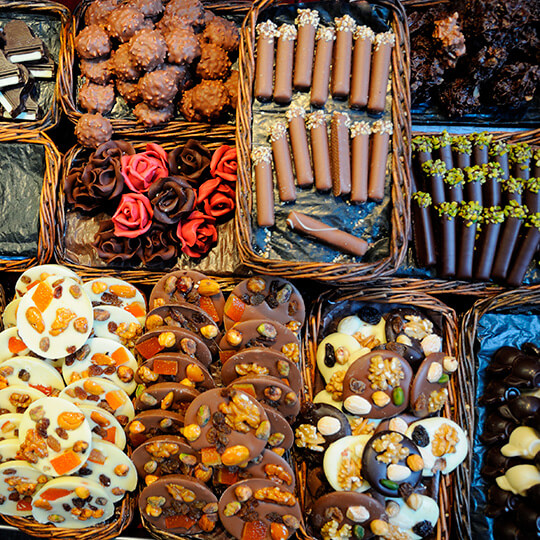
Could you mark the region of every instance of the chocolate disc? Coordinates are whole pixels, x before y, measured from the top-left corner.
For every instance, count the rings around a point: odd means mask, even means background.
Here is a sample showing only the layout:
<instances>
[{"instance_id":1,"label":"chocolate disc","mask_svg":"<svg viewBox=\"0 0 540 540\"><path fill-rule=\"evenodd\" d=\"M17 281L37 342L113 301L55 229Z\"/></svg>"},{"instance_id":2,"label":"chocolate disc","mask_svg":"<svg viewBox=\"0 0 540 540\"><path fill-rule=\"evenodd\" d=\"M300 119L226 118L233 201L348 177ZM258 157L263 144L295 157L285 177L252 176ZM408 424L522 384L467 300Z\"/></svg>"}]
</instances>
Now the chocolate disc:
<instances>
[{"instance_id":1,"label":"chocolate disc","mask_svg":"<svg viewBox=\"0 0 540 540\"><path fill-rule=\"evenodd\" d=\"M281 456L282 456L285 451L291 448L294 441L294 434L290 425L286 418L274 408L261 403L269 419L271 427L271 433L267 443L268 448L272 449L276 453Z\"/></svg>"},{"instance_id":2,"label":"chocolate disc","mask_svg":"<svg viewBox=\"0 0 540 540\"><path fill-rule=\"evenodd\" d=\"M351 335L339 332L334 332L324 338L318 345L316 354L317 366L321 375L327 383L339 372L346 371L353 362L361 356L368 353L369 349L361 346L357 339Z\"/></svg>"},{"instance_id":3,"label":"chocolate disc","mask_svg":"<svg viewBox=\"0 0 540 540\"><path fill-rule=\"evenodd\" d=\"M5 463L11 461L16 460L20 447L19 441L16 439L6 439L1 441L0 442L0 463Z\"/></svg>"},{"instance_id":4,"label":"chocolate disc","mask_svg":"<svg viewBox=\"0 0 540 540\"><path fill-rule=\"evenodd\" d=\"M138 318L122 308L111 305L100 305L93 308L94 321L92 328L92 337L105 338L117 341L131 350L139 338L143 333L143 327Z\"/></svg>"},{"instance_id":5,"label":"chocolate disc","mask_svg":"<svg viewBox=\"0 0 540 540\"><path fill-rule=\"evenodd\" d=\"M52 275L60 277L68 277L82 284L80 277L73 271L66 267L54 264L48 264L44 265L41 265L30 268L21 274L16 283L15 288L15 298L24 296L28 290L32 288L40 282L45 280Z\"/></svg>"},{"instance_id":6,"label":"chocolate disc","mask_svg":"<svg viewBox=\"0 0 540 540\"><path fill-rule=\"evenodd\" d=\"M417 420L417 417L413 415L405 413L394 417L389 419L383 420L377 425L374 432L378 433L382 431L396 431L400 433L405 434L407 430L409 425Z\"/></svg>"},{"instance_id":7,"label":"chocolate disc","mask_svg":"<svg viewBox=\"0 0 540 540\"><path fill-rule=\"evenodd\" d=\"M152 437L163 435L180 435L181 430L184 426L184 415L170 411L156 410L147 410L138 413L126 427L127 438L132 447L136 447Z\"/></svg>"},{"instance_id":8,"label":"chocolate disc","mask_svg":"<svg viewBox=\"0 0 540 540\"><path fill-rule=\"evenodd\" d=\"M364 477L375 490L386 496L397 496L399 487L405 483L409 484L414 488L421 479L424 463L419 450L412 440L398 432L386 431L375 434L366 444L362 456L362 473Z\"/></svg>"},{"instance_id":9,"label":"chocolate disc","mask_svg":"<svg viewBox=\"0 0 540 540\"><path fill-rule=\"evenodd\" d=\"M44 394L49 395L58 394L65 386L62 377L55 368L47 364L43 359L26 356L17 356L4 361L0 366L0 377L5 386L29 386L41 390Z\"/></svg>"},{"instance_id":10,"label":"chocolate disc","mask_svg":"<svg viewBox=\"0 0 540 540\"><path fill-rule=\"evenodd\" d=\"M254 276L239 283L232 291L225 305L225 312L224 319L225 329L229 330L237 322L254 319L267 319L276 321L286 326L297 334L305 322L305 305L302 297L294 285L285 279L267 276Z\"/></svg>"},{"instance_id":11,"label":"chocolate disc","mask_svg":"<svg viewBox=\"0 0 540 540\"><path fill-rule=\"evenodd\" d=\"M262 479L252 479L240 482L229 487L223 494L219 501L219 517L226 530L237 539L249 538L256 533L258 538L274 538L278 537L285 540L293 534L300 526L302 519L301 511L297 499L290 489L283 485L277 486L273 481ZM249 516L248 520L243 516Z\"/></svg>"},{"instance_id":12,"label":"chocolate disc","mask_svg":"<svg viewBox=\"0 0 540 540\"><path fill-rule=\"evenodd\" d=\"M491 361L485 370L489 373L506 375L510 372L513 363L515 359L524 353L516 347L504 346L498 349L493 355Z\"/></svg>"},{"instance_id":13,"label":"chocolate disc","mask_svg":"<svg viewBox=\"0 0 540 540\"><path fill-rule=\"evenodd\" d=\"M410 506L401 498L392 499L398 506L395 513L389 519L390 524L396 527L409 538L419 537L423 538L427 538L433 535L436 525L440 515L440 510L436 501L430 497L420 494L415 494L414 509Z\"/></svg>"},{"instance_id":14,"label":"chocolate disc","mask_svg":"<svg viewBox=\"0 0 540 540\"><path fill-rule=\"evenodd\" d=\"M0 414L11 413L24 413L29 406L35 401L44 397L45 397L45 394L39 390L32 387L13 386L9 386L4 388L0 389Z\"/></svg>"},{"instance_id":15,"label":"chocolate disc","mask_svg":"<svg viewBox=\"0 0 540 540\"><path fill-rule=\"evenodd\" d=\"M172 382L160 382L147 387L135 398L134 403L135 410L139 412L144 410L155 409L169 410L183 414L191 402L200 392L183 384Z\"/></svg>"},{"instance_id":16,"label":"chocolate disc","mask_svg":"<svg viewBox=\"0 0 540 540\"><path fill-rule=\"evenodd\" d=\"M0 363L10 358L17 356L28 356L31 352L21 339L19 335L16 327L12 327L0 332Z\"/></svg>"},{"instance_id":17,"label":"chocolate disc","mask_svg":"<svg viewBox=\"0 0 540 540\"><path fill-rule=\"evenodd\" d=\"M7 439L18 439L18 433L20 422L22 418L22 414L14 413L8 413L0 415L0 441Z\"/></svg>"},{"instance_id":18,"label":"chocolate disc","mask_svg":"<svg viewBox=\"0 0 540 540\"><path fill-rule=\"evenodd\" d=\"M123 428L115 417L110 413L99 407L91 405L78 405L80 410L85 416L90 426L92 434L92 439L99 442L104 441L114 444L122 450L126 447L126 436Z\"/></svg>"},{"instance_id":19,"label":"chocolate disc","mask_svg":"<svg viewBox=\"0 0 540 540\"><path fill-rule=\"evenodd\" d=\"M419 342L413 341L411 345L391 341L377 346L373 348L373 351L381 350L394 352L401 356L411 364L409 365L416 367L421 363L425 356L422 347Z\"/></svg>"}]
</instances>

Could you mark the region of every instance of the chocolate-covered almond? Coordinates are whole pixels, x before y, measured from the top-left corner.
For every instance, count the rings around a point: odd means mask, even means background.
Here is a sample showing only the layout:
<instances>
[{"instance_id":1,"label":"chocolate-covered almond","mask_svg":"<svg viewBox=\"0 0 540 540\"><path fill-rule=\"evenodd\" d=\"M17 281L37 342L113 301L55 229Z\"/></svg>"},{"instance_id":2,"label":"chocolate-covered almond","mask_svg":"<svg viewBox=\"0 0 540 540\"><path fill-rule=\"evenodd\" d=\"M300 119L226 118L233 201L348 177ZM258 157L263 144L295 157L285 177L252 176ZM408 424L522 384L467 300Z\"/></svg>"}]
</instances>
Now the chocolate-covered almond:
<instances>
[{"instance_id":1,"label":"chocolate-covered almond","mask_svg":"<svg viewBox=\"0 0 540 540\"><path fill-rule=\"evenodd\" d=\"M127 436L128 440L132 447L137 447L145 441L153 437L164 435L175 435L180 436L184 423L184 415L170 411L156 410L147 410L138 413L130 423L126 427Z\"/></svg>"},{"instance_id":2,"label":"chocolate-covered almond","mask_svg":"<svg viewBox=\"0 0 540 540\"><path fill-rule=\"evenodd\" d=\"M135 410L138 412L150 409L156 409L169 410L183 414L189 404L200 392L183 384L172 382L160 382L147 387L135 398L134 403Z\"/></svg>"}]
</instances>

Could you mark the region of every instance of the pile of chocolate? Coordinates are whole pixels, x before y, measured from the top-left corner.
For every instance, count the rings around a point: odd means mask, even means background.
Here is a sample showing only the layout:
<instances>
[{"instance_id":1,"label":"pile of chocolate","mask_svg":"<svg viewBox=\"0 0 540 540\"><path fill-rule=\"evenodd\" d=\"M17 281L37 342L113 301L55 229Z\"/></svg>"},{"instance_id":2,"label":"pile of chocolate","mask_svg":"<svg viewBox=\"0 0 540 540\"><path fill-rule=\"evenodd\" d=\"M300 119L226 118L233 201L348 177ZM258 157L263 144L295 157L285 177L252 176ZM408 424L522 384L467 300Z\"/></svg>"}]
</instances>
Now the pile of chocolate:
<instances>
[{"instance_id":1,"label":"pile of chocolate","mask_svg":"<svg viewBox=\"0 0 540 540\"><path fill-rule=\"evenodd\" d=\"M413 228L418 265L426 267L438 265L440 276L447 278L497 280L516 286L520 285L536 252L540 235L540 150L525 143L507 144L503 141L494 141L491 134L481 133L451 137L445 131L439 136L420 136L413 140L414 150L413 209ZM442 240L439 244L434 240L437 236Z\"/></svg>"},{"instance_id":2,"label":"pile of chocolate","mask_svg":"<svg viewBox=\"0 0 540 540\"><path fill-rule=\"evenodd\" d=\"M295 427L295 448L298 463L306 462L306 509L312 534L325 540L369 538L373 535L382 538L429 538L436 528L440 513L437 501L439 476L450 473L464 460L469 449L468 439L461 427L451 420L440 416L447 403L450 377L458 367L457 359L443 352L441 330L417 308L345 303L334 306L341 318L327 323L325 333L317 337L315 391L314 402L306 404Z\"/></svg>"},{"instance_id":3,"label":"pile of chocolate","mask_svg":"<svg viewBox=\"0 0 540 540\"><path fill-rule=\"evenodd\" d=\"M172 119L179 112L189 121L211 122L223 118L224 112L236 107L238 71L231 71L232 60L239 46L239 33L236 24L205 9L201 0L172 0L165 4L160 0L132 0L122 3L112 0L97 0L87 7L84 19L85 26L75 38L75 47L80 60L80 71L85 80L78 92L79 106L90 113L107 114L113 109L118 95L129 105L134 106L133 112L138 122L148 127L160 125Z\"/></svg>"},{"instance_id":4,"label":"pile of chocolate","mask_svg":"<svg viewBox=\"0 0 540 540\"><path fill-rule=\"evenodd\" d=\"M2 46L0 53L0 97L1 115L2 119L34 121L38 119L40 112L37 100L38 85L35 80L50 79L54 78L55 65L42 40L35 36L33 32L23 20L11 20L4 26L0 39Z\"/></svg>"},{"instance_id":5,"label":"pile of chocolate","mask_svg":"<svg viewBox=\"0 0 540 540\"><path fill-rule=\"evenodd\" d=\"M520 349L512 346L503 346L495 352L486 371L486 387L480 402L486 409L486 416L483 425L479 426L481 431L480 440L486 446L481 473L486 482L487 498L486 514L493 519L493 536L496 540L539 537L540 529L540 400L537 393L540 386L540 349L532 343L524 343Z\"/></svg>"}]
</instances>

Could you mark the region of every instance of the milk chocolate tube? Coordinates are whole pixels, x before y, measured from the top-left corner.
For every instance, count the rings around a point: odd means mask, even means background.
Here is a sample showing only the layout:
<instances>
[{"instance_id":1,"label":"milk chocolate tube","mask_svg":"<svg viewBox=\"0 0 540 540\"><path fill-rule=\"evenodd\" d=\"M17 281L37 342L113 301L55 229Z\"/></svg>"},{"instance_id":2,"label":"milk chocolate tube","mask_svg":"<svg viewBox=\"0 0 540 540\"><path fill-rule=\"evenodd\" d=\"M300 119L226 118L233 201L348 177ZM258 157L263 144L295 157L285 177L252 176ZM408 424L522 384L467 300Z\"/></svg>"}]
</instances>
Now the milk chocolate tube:
<instances>
[{"instance_id":1,"label":"milk chocolate tube","mask_svg":"<svg viewBox=\"0 0 540 540\"><path fill-rule=\"evenodd\" d=\"M359 26L355 29L354 36L354 44L352 64L351 86L349 104L351 108L362 108L366 107L368 100L369 83L371 63L371 51L372 45L375 35L372 29L366 26Z\"/></svg>"},{"instance_id":2,"label":"milk chocolate tube","mask_svg":"<svg viewBox=\"0 0 540 540\"><path fill-rule=\"evenodd\" d=\"M364 240L334 227L327 225L323 222L301 213L292 210L287 217L287 224L293 230L303 234L328 245L339 251L356 256L363 256L370 245Z\"/></svg>"},{"instance_id":3,"label":"milk chocolate tube","mask_svg":"<svg viewBox=\"0 0 540 540\"><path fill-rule=\"evenodd\" d=\"M285 122L279 121L272 126L270 136L274 160L274 169L275 169L280 200L284 202L296 201L296 190L294 182L294 178L290 153L287 137L287 128Z\"/></svg>"},{"instance_id":4,"label":"milk chocolate tube","mask_svg":"<svg viewBox=\"0 0 540 540\"><path fill-rule=\"evenodd\" d=\"M313 185L313 176L309 151L305 122L305 109L296 105L292 105L288 110L286 114L289 124L289 135L291 143L297 182L300 187L307 187Z\"/></svg>"},{"instance_id":5,"label":"milk chocolate tube","mask_svg":"<svg viewBox=\"0 0 540 540\"><path fill-rule=\"evenodd\" d=\"M350 118L347 113L333 112L331 123L331 144L330 148L331 154L331 165L333 189L333 194L336 196L349 194L351 190L350 146L349 135Z\"/></svg>"},{"instance_id":6,"label":"milk chocolate tube","mask_svg":"<svg viewBox=\"0 0 540 540\"><path fill-rule=\"evenodd\" d=\"M289 103L292 98L292 85L293 73L294 51L295 41L297 32L295 25L284 24L279 27L279 34L276 53L274 91L273 95L276 102L281 103Z\"/></svg>"},{"instance_id":7,"label":"milk chocolate tube","mask_svg":"<svg viewBox=\"0 0 540 540\"><path fill-rule=\"evenodd\" d=\"M299 9L295 21L298 27L295 58L293 83L295 88L301 90L306 90L310 88L311 84L316 32L319 22L319 14L316 10L306 9Z\"/></svg>"},{"instance_id":8,"label":"milk chocolate tube","mask_svg":"<svg viewBox=\"0 0 540 540\"><path fill-rule=\"evenodd\" d=\"M350 91L351 65L352 52L353 34L356 25L353 19L348 14L335 19L336 38L333 55L332 76L332 83L331 88L333 97L338 98L344 98L348 96Z\"/></svg>"},{"instance_id":9,"label":"milk chocolate tube","mask_svg":"<svg viewBox=\"0 0 540 540\"><path fill-rule=\"evenodd\" d=\"M370 112L377 113L384 112L386 101L387 88L389 80L389 72L392 49L395 43L395 36L391 31L375 35L374 46L374 50L372 57L368 104L367 108Z\"/></svg>"},{"instance_id":10,"label":"milk chocolate tube","mask_svg":"<svg viewBox=\"0 0 540 540\"><path fill-rule=\"evenodd\" d=\"M252 158L254 166L256 196L257 218L259 227L268 227L273 226L275 222L274 211L273 179L272 172L272 151L270 147L264 146L256 147L252 152Z\"/></svg>"},{"instance_id":11,"label":"milk chocolate tube","mask_svg":"<svg viewBox=\"0 0 540 540\"><path fill-rule=\"evenodd\" d=\"M335 33L332 27L320 27L317 32L316 37L316 48L315 59L313 69L313 76L310 100L312 105L316 107L323 107L328 99L330 75L330 71L332 60L332 55L335 37Z\"/></svg>"},{"instance_id":12,"label":"milk chocolate tube","mask_svg":"<svg viewBox=\"0 0 540 540\"><path fill-rule=\"evenodd\" d=\"M384 193L386 174L386 166L389 149L390 137L393 131L392 122L380 120L375 122L372 127L371 146L369 178L368 189L368 198L376 201L380 201L384 198Z\"/></svg>"},{"instance_id":13,"label":"milk chocolate tube","mask_svg":"<svg viewBox=\"0 0 540 540\"><path fill-rule=\"evenodd\" d=\"M265 22L257 25L258 38L254 86L254 91L255 97L261 100L268 100L272 98L273 82L274 56L274 43L277 32L277 27L271 20Z\"/></svg>"},{"instance_id":14,"label":"milk chocolate tube","mask_svg":"<svg viewBox=\"0 0 540 540\"><path fill-rule=\"evenodd\" d=\"M367 201L368 195L368 172L370 163L369 156L369 148L370 136L372 129L369 123L364 121L354 123L350 129L351 139L351 202L359 203Z\"/></svg>"},{"instance_id":15,"label":"milk chocolate tube","mask_svg":"<svg viewBox=\"0 0 540 540\"><path fill-rule=\"evenodd\" d=\"M307 116L307 126L310 131L311 145L311 153L312 155L316 189L323 191L329 191L332 187L332 180L330 160L330 153L328 137L327 125L323 111L316 111Z\"/></svg>"}]
</instances>

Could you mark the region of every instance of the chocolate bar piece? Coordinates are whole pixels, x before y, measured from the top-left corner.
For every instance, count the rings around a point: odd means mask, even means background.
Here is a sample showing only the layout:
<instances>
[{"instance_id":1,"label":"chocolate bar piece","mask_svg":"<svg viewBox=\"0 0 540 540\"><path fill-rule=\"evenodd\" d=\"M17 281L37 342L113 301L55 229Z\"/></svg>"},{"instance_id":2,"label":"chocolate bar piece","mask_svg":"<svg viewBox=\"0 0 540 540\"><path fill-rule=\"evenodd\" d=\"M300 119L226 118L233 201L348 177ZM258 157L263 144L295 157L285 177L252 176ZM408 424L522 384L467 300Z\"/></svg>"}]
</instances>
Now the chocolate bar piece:
<instances>
[{"instance_id":1,"label":"chocolate bar piece","mask_svg":"<svg viewBox=\"0 0 540 540\"><path fill-rule=\"evenodd\" d=\"M353 34L356 25L353 19L347 14L342 17L335 19L336 39L334 50L332 72L332 95L336 98L344 98L348 96L350 91L351 65L352 51Z\"/></svg>"},{"instance_id":2,"label":"chocolate bar piece","mask_svg":"<svg viewBox=\"0 0 540 540\"><path fill-rule=\"evenodd\" d=\"M350 148L349 136L350 118L348 114L335 111L332 116L331 125L331 144L330 148L331 154L331 164L333 191L334 196L349 194L351 190Z\"/></svg>"},{"instance_id":3,"label":"chocolate bar piece","mask_svg":"<svg viewBox=\"0 0 540 540\"><path fill-rule=\"evenodd\" d=\"M4 29L5 43L4 52L9 61L16 63L21 63L41 60L45 53L43 43L41 39L35 37L30 29L24 21L20 20L11 20L5 25Z\"/></svg>"},{"instance_id":4,"label":"chocolate bar piece","mask_svg":"<svg viewBox=\"0 0 540 540\"><path fill-rule=\"evenodd\" d=\"M354 37L354 45L352 65L352 71L351 86L349 104L351 108L363 108L367 105L369 85L371 61L371 53L372 43L375 37L373 30L367 26L359 26L355 28Z\"/></svg>"},{"instance_id":5,"label":"chocolate bar piece","mask_svg":"<svg viewBox=\"0 0 540 540\"><path fill-rule=\"evenodd\" d=\"M301 90L307 90L311 85L312 74L315 45L315 37L319 21L319 14L316 10L306 9L299 9L295 22L298 26L295 58L293 83L295 88Z\"/></svg>"},{"instance_id":6,"label":"chocolate bar piece","mask_svg":"<svg viewBox=\"0 0 540 540\"><path fill-rule=\"evenodd\" d=\"M296 28L292 25L288 24L284 24L279 27L279 34L276 53L274 91L273 95L276 102L281 103L290 103L292 96L293 63L294 61L294 49L297 32Z\"/></svg>"},{"instance_id":7,"label":"chocolate bar piece","mask_svg":"<svg viewBox=\"0 0 540 540\"><path fill-rule=\"evenodd\" d=\"M351 161L351 202L359 203L367 201L368 195L368 174L370 162L369 157L369 149L370 135L372 131L371 125L364 121L354 123L350 129L352 150Z\"/></svg>"},{"instance_id":8,"label":"chocolate bar piece","mask_svg":"<svg viewBox=\"0 0 540 540\"><path fill-rule=\"evenodd\" d=\"M381 201L384 197L384 193L386 173L386 167L389 148L390 135L393 133L393 127L390 121L383 120L375 121L372 127L371 149L369 178L368 195L369 199L377 201Z\"/></svg>"},{"instance_id":9,"label":"chocolate bar piece","mask_svg":"<svg viewBox=\"0 0 540 540\"><path fill-rule=\"evenodd\" d=\"M350 254L354 256L363 256L369 247L368 243L362 239L331 226L304 214L292 210L287 217L287 224L293 230L304 234L314 239L322 242L342 252Z\"/></svg>"},{"instance_id":10,"label":"chocolate bar piece","mask_svg":"<svg viewBox=\"0 0 540 540\"><path fill-rule=\"evenodd\" d=\"M33 85L33 81L30 77L28 70L24 65L19 65L19 71L21 80L19 84L8 88L4 88L0 93L0 103L6 112L11 118L15 118L24 110L27 99Z\"/></svg>"},{"instance_id":11,"label":"chocolate bar piece","mask_svg":"<svg viewBox=\"0 0 540 540\"><path fill-rule=\"evenodd\" d=\"M485 173L481 166L475 164L474 166L468 167L464 170L466 183L465 186L465 200L476 202L483 205L482 186L486 181Z\"/></svg>"},{"instance_id":12,"label":"chocolate bar piece","mask_svg":"<svg viewBox=\"0 0 540 540\"><path fill-rule=\"evenodd\" d=\"M296 105L292 105L287 112L286 116L289 122L289 135L291 143L297 181L299 187L310 187L313 183L313 176L308 145L306 129L304 117L305 117L305 109Z\"/></svg>"},{"instance_id":13,"label":"chocolate bar piece","mask_svg":"<svg viewBox=\"0 0 540 540\"><path fill-rule=\"evenodd\" d=\"M42 60L34 62L28 63L26 65L30 72L33 77L37 79L50 79L54 77L55 68L55 64L53 59L49 56L45 56Z\"/></svg>"},{"instance_id":14,"label":"chocolate bar piece","mask_svg":"<svg viewBox=\"0 0 540 540\"><path fill-rule=\"evenodd\" d=\"M375 36L374 45L374 51L372 55L372 60L369 93L368 104L367 109L373 113L379 113L384 111L386 102L386 98L392 49L395 43L395 35L391 31L378 34Z\"/></svg>"},{"instance_id":15,"label":"chocolate bar piece","mask_svg":"<svg viewBox=\"0 0 540 540\"><path fill-rule=\"evenodd\" d=\"M0 49L0 88L2 88L17 85L20 81L19 67L11 62L5 57L4 53Z\"/></svg>"},{"instance_id":16,"label":"chocolate bar piece","mask_svg":"<svg viewBox=\"0 0 540 540\"><path fill-rule=\"evenodd\" d=\"M416 166L416 173L420 179L424 177L422 168L423 164L433 160L433 141L431 137L423 136L417 136L412 139L411 144L413 155L415 158L412 164ZM423 189L423 186L417 186Z\"/></svg>"},{"instance_id":17,"label":"chocolate bar piece","mask_svg":"<svg viewBox=\"0 0 540 540\"><path fill-rule=\"evenodd\" d=\"M445 191L446 195L446 200L453 202L461 203L463 200L463 186L465 182L465 177L462 169L458 168L455 168L448 170L444 176Z\"/></svg>"},{"instance_id":18,"label":"chocolate bar piece","mask_svg":"<svg viewBox=\"0 0 540 540\"><path fill-rule=\"evenodd\" d=\"M327 125L323 111L316 111L307 116L307 126L310 131L311 145L311 151L312 155L316 190L325 191L332 189L332 180L330 160L330 153L328 137Z\"/></svg>"},{"instance_id":19,"label":"chocolate bar piece","mask_svg":"<svg viewBox=\"0 0 540 540\"><path fill-rule=\"evenodd\" d=\"M256 200L258 225L261 227L268 227L273 226L275 222L274 211L273 177L272 174L272 152L270 147L263 146L259 146L252 151L252 158L254 165L255 175Z\"/></svg>"},{"instance_id":20,"label":"chocolate bar piece","mask_svg":"<svg viewBox=\"0 0 540 540\"><path fill-rule=\"evenodd\" d=\"M313 71L313 78L310 98L312 106L319 107L323 107L328 99L330 72L335 36L334 29L329 27L321 27L317 30L316 39L317 43Z\"/></svg>"},{"instance_id":21,"label":"chocolate bar piece","mask_svg":"<svg viewBox=\"0 0 540 540\"><path fill-rule=\"evenodd\" d=\"M424 173L427 179L426 186L426 191L430 192L434 204L437 205L445 201L444 181L443 179L447 171L444 162L438 160L425 162L422 167Z\"/></svg>"},{"instance_id":22,"label":"chocolate bar piece","mask_svg":"<svg viewBox=\"0 0 540 540\"><path fill-rule=\"evenodd\" d=\"M482 187L483 204L487 207L498 206L501 204L501 184L503 181L503 171L499 164L495 162L483 164L482 169L485 177L485 181Z\"/></svg>"},{"instance_id":23,"label":"chocolate bar piece","mask_svg":"<svg viewBox=\"0 0 540 540\"><path fill-rule=\"evenodd\" d=\"M274 167L275 169L280 200L284 202L296 201L296 189L294 183L294 178L291 158L287 136L287 129L286 124L282 121L278 121L271 127L270 138L274 160Z\"/></svg>"},{"instance_id":24,"label":"chocolate bar piece","mask_svg":"<svg viewBox=\"0 0 540 540\"><path fill-rule=\"evenodd\" d=\"M269 100L272 96L274 60L274 43L277 32L277 25L269 20L257 26L258 37L257 42L257 51L255 75L254 86L254 93L255 97L261 100Z\"/></svg>"},{"instance_id":25,"label":"chocolate bar piece","mask_svg":"<svg viewBox=\"0 0 540 540\"><path fill-rule=\"evenodd\" d=\"M14 118L10 115L4 110L2 110L2 118L13 120L28 121L35 121L38 117L39 111L39 107L38 103L33 100L31 96L27 95L25 99L23 104L23 108Z\"/></svg>"}]
</instances>

